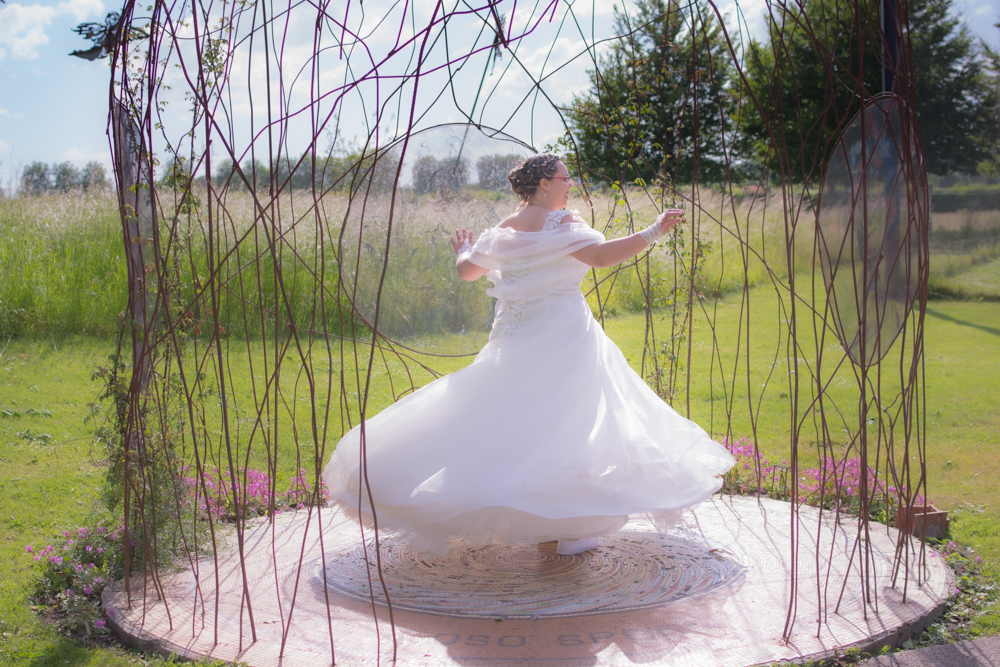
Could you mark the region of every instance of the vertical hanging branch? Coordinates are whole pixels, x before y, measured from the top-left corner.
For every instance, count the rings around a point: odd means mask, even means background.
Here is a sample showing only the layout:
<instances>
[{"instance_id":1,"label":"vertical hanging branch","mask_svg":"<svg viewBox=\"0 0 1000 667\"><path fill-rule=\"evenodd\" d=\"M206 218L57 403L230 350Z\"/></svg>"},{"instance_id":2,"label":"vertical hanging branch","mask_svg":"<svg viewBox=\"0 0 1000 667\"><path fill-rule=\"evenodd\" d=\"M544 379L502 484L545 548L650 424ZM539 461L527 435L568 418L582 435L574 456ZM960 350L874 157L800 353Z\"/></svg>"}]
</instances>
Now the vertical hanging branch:
<instances>
[{"instance_id":1,"label":"vertical hanging branch","mask_svg":"<svg viewBox=\"0 0 1000 667\"><path fill-rule=\"evenodd\" d=\"M134 366L134 382L141 393L148 387L152 366L148 338L156 329L155 290L148 288L146 276L154 272L155 264L153 253L157 242L152 213L152 184L148 175L141 167L148 159L139 129L121 102L116 101L112 114L114 129L114 166L118 184L118 194L128 275L128 312L131 322L132 355Z\"/></svg>"},{"instance_id":2,"label":"vertical hanging branch","mask_svg":"<svg viewBox=\"0 0 1000 667\"><path fill-rule=\"evenodd\" d=\"M125 573L126 590L130 592L131 541L129 524L132 499L130 477L134 454L142 449L141 440L146 432L141 400L147 391L152 373L152 342L157 326L155 291L147 282L147 276L155 275L156 228L153 222L152 187L150 173L142 168L149 158L139 129L122 102L115 100L112 109L114 170L116 176L128 281L128 298L127 315L131 332L132 364L133 371L129 388L130 406L127 422L124 426L124 469Z\"/></svg>"}]
</instances>

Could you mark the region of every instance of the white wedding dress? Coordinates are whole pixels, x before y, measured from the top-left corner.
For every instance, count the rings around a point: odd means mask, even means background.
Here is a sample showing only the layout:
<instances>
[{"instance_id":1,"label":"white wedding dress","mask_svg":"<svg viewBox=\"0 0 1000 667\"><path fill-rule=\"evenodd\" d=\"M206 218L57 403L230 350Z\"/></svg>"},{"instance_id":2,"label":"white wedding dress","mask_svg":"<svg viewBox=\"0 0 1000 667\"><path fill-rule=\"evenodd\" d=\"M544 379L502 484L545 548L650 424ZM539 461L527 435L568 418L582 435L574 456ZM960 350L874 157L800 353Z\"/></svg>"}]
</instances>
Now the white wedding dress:
<instances>
[{"instance_id":1,"label":"white wedding dress","mask_svg":"<svg viewBox=\"0 0 1000 667\"><path fill-rule=\"evenodd\" d=\"M730 453L696 424L680 416L645 384L593 317L579 287L588 267L569 254L605 238L586 224L559 221L569 212L553 211L540 232L522 232L496 227L483 232L474 246L471 262L490 270L486 277L496 285L486 292L497 299L495 321L488 343L468 367L438 379L392 405L365 422L368 494L361 474L360 427L353 428L339 443L323 474L332 501L370 521L373 501L379 527L397 530L417 550L443 553L450 538L460 538L475 544L504 543L513 544L598 537L620 530L631 514L642 513L673 521L680 510L705 500L722 486L720 476L735 463Z\"/></svg>"}]
</instances>

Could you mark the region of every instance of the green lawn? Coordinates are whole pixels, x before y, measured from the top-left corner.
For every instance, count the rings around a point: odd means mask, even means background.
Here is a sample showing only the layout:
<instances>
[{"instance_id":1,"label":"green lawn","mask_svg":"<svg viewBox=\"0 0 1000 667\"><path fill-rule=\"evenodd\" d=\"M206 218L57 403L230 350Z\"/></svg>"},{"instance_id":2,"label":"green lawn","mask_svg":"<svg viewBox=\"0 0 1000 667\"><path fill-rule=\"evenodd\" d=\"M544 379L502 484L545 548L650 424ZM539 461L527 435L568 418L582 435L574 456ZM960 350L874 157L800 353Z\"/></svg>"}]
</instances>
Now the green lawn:
<instances>
[{"instance_id":1,"label":"green lawn","mask_svg":"<svg viewBox=\"0 0 1000 667\"><path fill-rule=\"evenodd\" d=\"M34 569L24 550L26 544L41 545L56 532L82 524L98 505L102 453L92 443L93 422L86 422L100 388L90 375L115 349L111 337L46 337L0 340L0 486L0 562L5 573L0 598L0 665L128 665L135 657L115 649L86 648L59 636L30 610L27 598ZM956 511L952 535L976 549L1000 579L1000 473L998 461L1000 413L996 408L998 383L995 376L1000 364L1000 302L934 301L929 305L926 327L927 452L930 472L929 495L941 507ZM779 360L774 388L766 390L757 433L769 457L779 458L788 441L788 400L781 396L789 373ZM725 435L721 406L709 401L709 347L696 343L692 360L692 417L714 430L717 436ZM642 355L643 316L624 315L607 319L607 331L637 368ZM777 343L776 299L765 290L754 290L754 302L759 324L754 360ZM253 345L233 351L232 392L244 405L253 403L248 358L259 358L263 347ZM401 363L391 362L392 387L383 366L376 369L371 395L372 411L387 406L405 374ZM715 312L717 334L723 340L735 330L736 306L722 301ZM468 363L469 357L433 360L434 368L448 371ZM734 410L734 435L747 435L746 413ZM980 620L981 630L1000 631L995 613ZM340 373L339 364L314 364L319 375ZM464 343L459 337L438 341L440 349L455 350ZM328 440L335 442L342 426L337 415L332 421ZM302 421L308 418L309 404L299 401L293 410ZM774 369L753 367L749 371L755 383ZM432 376L417 370L415 384L424 384ZM699 318L696 340L708 331L704 319ZM251 465L263 466L263 452L251 455ZM295 463L286 459L283 470L286 475ZM345 368L348 385L358 379ZM845 405L852 401L850 391L844 390ZM674 405L684 413L684 402ZM293 361L286 359L285 374Z\"/></svg>"}]
</instances>

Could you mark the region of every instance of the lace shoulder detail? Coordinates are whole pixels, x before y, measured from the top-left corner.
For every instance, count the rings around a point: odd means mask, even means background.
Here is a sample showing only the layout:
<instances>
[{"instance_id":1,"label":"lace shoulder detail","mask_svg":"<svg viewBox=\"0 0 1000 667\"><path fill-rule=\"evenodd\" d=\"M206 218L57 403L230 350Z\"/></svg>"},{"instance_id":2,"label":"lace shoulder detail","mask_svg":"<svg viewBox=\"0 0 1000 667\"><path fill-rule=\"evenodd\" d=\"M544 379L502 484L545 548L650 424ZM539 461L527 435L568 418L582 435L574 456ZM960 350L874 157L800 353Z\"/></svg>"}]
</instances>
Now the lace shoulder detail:
<instances>
[{"instance_id":1,"label":"lace shoulder detail","mask_svg":"<svg viewBox=\"0 0 1000 667\"><path fill-rule=\"evenodd\" d=\"M577 210L553 210L547 215L541 231L551 231L557 229L564 218L572 214L578 214Z\"/></svg>"}]
</instances>

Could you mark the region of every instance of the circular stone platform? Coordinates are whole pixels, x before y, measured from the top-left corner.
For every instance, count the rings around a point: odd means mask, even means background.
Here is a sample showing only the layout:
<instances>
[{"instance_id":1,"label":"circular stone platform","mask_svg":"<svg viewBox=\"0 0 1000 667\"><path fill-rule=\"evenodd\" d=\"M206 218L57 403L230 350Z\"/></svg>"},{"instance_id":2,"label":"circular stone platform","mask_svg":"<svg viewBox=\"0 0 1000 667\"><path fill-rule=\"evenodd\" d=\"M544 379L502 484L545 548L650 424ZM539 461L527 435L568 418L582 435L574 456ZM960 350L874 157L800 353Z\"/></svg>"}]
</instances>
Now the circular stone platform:
<instances>
[{"instance_id":1,"label":"circular stone platform","mask_svg":"<svg viewBox=\"0 0 1000 667\"><path fill-rule=\"evenodd\" d=\"M831 516L806 507L799 513L798 571L790 567L791 506L777 501L716 496L686 515L681 524L664 533L638 515L619 533L602 539L600 548L574 556L557 556L554 543L522 547L454 545L444 559L412 553L390 535L381 535L381 579L391 599L399 665L630 665L637 662L661 665L745 665L816 658L851 645L868 645L906 635L939 613L951 587L950 571L940 558L929 557L918 578L916 543L909 547L910 574L890 586L897 531L872 523L870 531L871 558L866 562L856 540L856 520L846 517L838 526ZM325 511L321 520L302 512L281 514L273 525L259 525L246 532L245 569L252 606L254 638L248 608L242 603L243 580L234 535L216 565L211 558L197 562L198 576L188 570L160 577L167 604L157 598L150 581L144 601L142 580L133 580L131 609L121 586L106 590L104 600L112 625L127 641L188 657L210 656L254 665L325 665L368 665L393 659L393 635L371 534L337 512ZM782 641L792 576L800 585L791 640ZM861 568L870 569L873 601L863 604ZM823 610L817 604L818 590L824 592Z\"/></svg>"}]
</instances>

